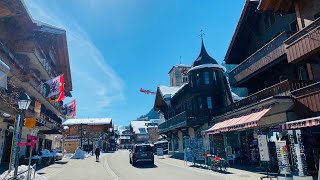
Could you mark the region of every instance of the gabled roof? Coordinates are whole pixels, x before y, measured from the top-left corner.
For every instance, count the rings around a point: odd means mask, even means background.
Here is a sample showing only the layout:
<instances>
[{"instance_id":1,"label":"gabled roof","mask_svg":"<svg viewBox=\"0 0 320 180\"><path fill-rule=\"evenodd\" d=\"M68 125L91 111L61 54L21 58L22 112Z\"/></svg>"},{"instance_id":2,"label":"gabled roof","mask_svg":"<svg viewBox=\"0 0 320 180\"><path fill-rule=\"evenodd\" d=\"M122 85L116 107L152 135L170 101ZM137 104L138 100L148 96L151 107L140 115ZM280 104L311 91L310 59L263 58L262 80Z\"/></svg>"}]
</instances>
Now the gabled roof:
<instances>
[{"instance_id":1,"label":"gabled roof","mask_svg":"<svg viewBox=\"0 0 320 180\"><path fill-rule=\"evenodd\" d=\"M112 118L85 118L83 119L69 119L65 120L62 124L63 126L76 125L82 124L87 125L105 125L112 124Z\"/></svg>"},{"instance_id":2,"label":"gabled roof","mask_svg":"<svg viewBox=\"0 0 320 180\"><path fill-rule=\"evenodd\" d=\"M163 98L164 95L171 95L171 97L172 97L187 84L187 83L180 86L168 86L160 85L158 88Z\"/></svg>"},{"instance_id":3,"label":"gabled roof","mask_svg":"<svg viewBox=\"0 0 320 180\"><path fill-rule=\"evenodd\" d=\"M132 128L134 133L137 134L148 134L147 127L146 128L146 123L150 122L148 121L130 121L132 122L130 124Z\"/></svg>"},{"instance_id":4,"label":"gabled roof","mask_svg":"<svg viewBox=\"0 0 320 180\"><path fill-rule=\"evenodd\" d=\"M238 36L238 33L242 33L241 32L240 30L243 25L244 20L245 20L249 13L248 12L249 8L249 4L252 3L256 3L256 4L260 1L254 0L246 0L245 4L241 13L241 15L237 25L231 41L225 57L225 61L227 64L231 64L233 63L229 63L231 58L230 57L231 52L233 49L233 47ZM238 63L234 63L232 64L236 64Z\"/></svg>"}]
</instances>

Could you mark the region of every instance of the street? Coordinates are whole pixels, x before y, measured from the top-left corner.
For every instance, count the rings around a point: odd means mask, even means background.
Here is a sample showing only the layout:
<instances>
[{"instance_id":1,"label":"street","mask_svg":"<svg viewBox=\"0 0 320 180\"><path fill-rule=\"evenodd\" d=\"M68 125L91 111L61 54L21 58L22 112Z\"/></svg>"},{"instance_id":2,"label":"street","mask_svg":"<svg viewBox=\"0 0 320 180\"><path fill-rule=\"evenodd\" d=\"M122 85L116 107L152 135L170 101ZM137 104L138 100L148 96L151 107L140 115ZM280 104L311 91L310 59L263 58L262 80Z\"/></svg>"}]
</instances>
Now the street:
<instances>
[{"instance_id":1,"label":"street","mask_svg":"<svg viewBox=\"0 0 320 180\"><path fill-rule=\"evenodd\" d=\"M155 155L155 166L147 165L143 165L136 167L131 166L128 159L129 151L121 150L114 153L103 153L100 158L100 162L96 162L94 157L90 157L84 160L70 159L65 158L61 161L59 161L52 165L39 170L36 172L45 176L50 180L66 180L81 179L85 180L89 179L98 180L119 180L117 179L126 180L132 180L136 179L143 180L164 180L162 179L171 180L177 180L181 179L186 180L202 179L200 180L218 179L222 180L229 179L259 179L259 175L248 172L244 173L239 171L230 170L233 171L226 174L195 168L185 166L183 161L177 160L172 160L169 158L159 158Z\"/></svg>"}]
</instances>

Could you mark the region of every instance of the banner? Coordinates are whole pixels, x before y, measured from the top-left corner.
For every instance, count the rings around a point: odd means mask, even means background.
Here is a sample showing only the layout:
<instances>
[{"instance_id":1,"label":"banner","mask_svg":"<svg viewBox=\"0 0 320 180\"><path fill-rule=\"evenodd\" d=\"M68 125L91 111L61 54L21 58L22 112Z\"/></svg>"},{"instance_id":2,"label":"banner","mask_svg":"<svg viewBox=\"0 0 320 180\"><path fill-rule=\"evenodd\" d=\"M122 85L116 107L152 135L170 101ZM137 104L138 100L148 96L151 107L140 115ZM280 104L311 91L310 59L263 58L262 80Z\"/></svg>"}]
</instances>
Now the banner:
<instances>
[{"instance_id":1,"label":"banner","mask_svg":"<svg viewBox=\"0 0 320 180\"><path fill-rule=\"evenodd\" d=\"M59 95L64 92L64 77L65 76L61 75L49 80L42 84L44 92L44 96L48 98Z\"/></svg>"},{"instance_id":2,"label":"banner","mask_svg":"<svg viewBox=\"0 0 320 180\"><path fill-rule=\"evenodd\" d=\"M74 100L65 105L66 112L66 116L67 118L71 118L75 116L76 116L76 100Z\"/></svg>"}]
</instances>

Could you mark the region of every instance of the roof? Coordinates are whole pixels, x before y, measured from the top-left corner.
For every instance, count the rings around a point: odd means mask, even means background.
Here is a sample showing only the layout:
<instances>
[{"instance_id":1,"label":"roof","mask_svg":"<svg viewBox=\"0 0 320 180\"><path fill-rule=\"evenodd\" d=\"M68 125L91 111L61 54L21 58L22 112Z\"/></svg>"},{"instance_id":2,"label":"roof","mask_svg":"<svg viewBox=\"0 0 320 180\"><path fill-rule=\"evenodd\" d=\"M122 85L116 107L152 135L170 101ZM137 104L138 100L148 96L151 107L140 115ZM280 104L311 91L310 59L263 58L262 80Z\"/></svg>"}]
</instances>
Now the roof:
<instances>
[{"instance_id":1,"label":"roof","mask_svg":"<svg viewBox=\"0 0 320 180\"><path fill-rule=\"evenodd\" d=\"M111 124L112 122L112 118L86 118L82 119L69 119L65 120L62 124L63 126L70 125L86 124L87 125L102 125Z\"/></svg>"},{"instance_id":2,"label":"roof","mask_svg":"<svg viewBox=\"0 0 320 180\"><path fill-rule=\"evenodd\" d=\"M226 72L226 68L225 67L218 64L204 64L200 65L193 67L189 70L189 72L195 70L205 68L217 68L221 69L225 72Z\"/></svg>"},{"instance_id":3,"label":"roof","mask_svg":"<svg viewBox=\"0 0 320 180\"><path fill-rule=\"evenodd\" d=\"M147 123L150 121L130 121L132 122L130 124L132 128L134 133L137 134L148 134L146 124Z\"/></svg>"},{"instance_id":4,"label":"roof","mask_svg":"<svg viewBox=\"0 0 320 180\"><path fill-rule=\"evenodd\" d=\"M231 92L232 96L233 99L238 101L243 99L246 97L241 97L236 94L233 92Z\"/></svg>"},{"instance_id":5,"label":"roof","mask_svg":"<svg viewBox=\"0 0 320 180\"><path fill-rule=\"evenodd\" d=\"M199 56L197 58L194 62L192 66L193 67L198 66L204 64L218 64L216 60L211 57L207 52L204 45L203 40L202 41L201 50Z\"/></svg>"},{"instance_id":6,"label":"roof","mask_svg":"<svg viewBox=\"0 0 320 180\"><path fill-rule=\"evenodd\" d=\"M162 96L163 98L163 96L168 94L172 96L170 97L172 97L176 94L188 84L189 83L186 83L180 86L165 86L161 85L158 87Z\"/></svg>"},{"instance_id":7,"label":"roof","mask_svg":"<svg viewBox=\"0 0 320 180\"><path fill-rule=\"evenodd\" d=\"M241 15L237 25L231 41L226 54L225 58L225 62L228 63L229 63L230 59L229 61L230 56L229 58L230 55L238 35L238 33L241 33L242 31L240 29L242 25L244 20L245 20L248 15L248 12L247 14L249 7L248 9L250 2L254 2L256 3L259 1L255 0L246 0L245 4L241 13ZM230 64L232 64L231 62Z\"/></svg>"}]
</instances>

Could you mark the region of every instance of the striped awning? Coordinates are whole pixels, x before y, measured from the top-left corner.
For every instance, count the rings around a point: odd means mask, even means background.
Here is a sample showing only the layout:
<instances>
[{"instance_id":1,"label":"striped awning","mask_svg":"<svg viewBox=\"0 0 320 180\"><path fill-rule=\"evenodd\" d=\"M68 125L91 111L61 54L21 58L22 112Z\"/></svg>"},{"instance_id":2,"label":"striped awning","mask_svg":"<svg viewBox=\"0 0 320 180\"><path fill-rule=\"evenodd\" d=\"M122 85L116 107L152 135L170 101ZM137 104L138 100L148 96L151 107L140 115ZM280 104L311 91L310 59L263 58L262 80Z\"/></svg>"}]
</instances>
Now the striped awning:
<instances>
[{"instance_id":1,"label":"striped awning","mask_svg":"<svg viewBox=\"0 0 320 180\"><path fill-rule=\"evenodd\" d=\"M320 125L320 116L316 117L304 119L293 121L287 122L279 125L279 128L283 130L290 129L295 129L309 127L316 126Z\"/></svg>"},{"instance_id":2,"label":"striped awning","mask_svg":"<svg viewBox=\"0 0 320 180\"><path fill-rule=\"evenodd\" d=\"M270 107L266 107L268 108L264 108L258 109L254 111L248 112L241 115L236 116L232 118L230 118L221 122L217 123L207 130L206 129L205 133L210 134L214 134L236 130L245 129L250 128L257 127L259 123L258 123L261 118L272 108Z\"/></svg>"}]
</instances>

